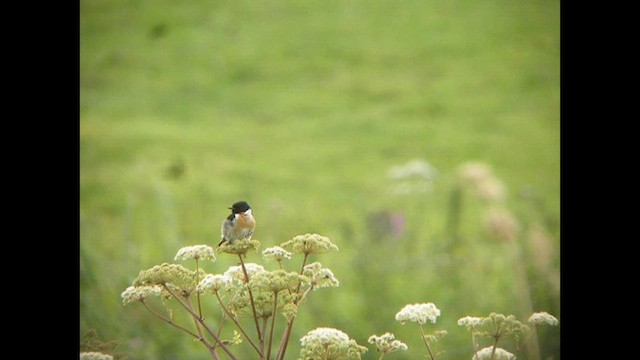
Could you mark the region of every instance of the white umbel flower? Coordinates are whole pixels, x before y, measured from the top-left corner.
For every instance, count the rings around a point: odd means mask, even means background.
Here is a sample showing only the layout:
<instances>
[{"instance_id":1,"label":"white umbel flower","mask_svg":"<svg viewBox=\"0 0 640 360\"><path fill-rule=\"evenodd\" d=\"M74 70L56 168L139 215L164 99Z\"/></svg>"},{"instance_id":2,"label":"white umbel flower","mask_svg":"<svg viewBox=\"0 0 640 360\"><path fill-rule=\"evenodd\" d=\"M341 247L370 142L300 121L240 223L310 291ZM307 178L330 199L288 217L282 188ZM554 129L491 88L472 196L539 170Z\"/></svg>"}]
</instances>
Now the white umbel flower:
<instances>
[{"instance_id":1,"label":"white umbel flower","mask_svg":"<svg viewBox=\"0 0 640 360\"><path fill-rule=\"evenodd\" d=\"M134 301L143 301L149 297L154 296L159 296L161 293L161 287L153 285L155 286L130 286L121 293L121 297L124 305L128 304Z\"/></svg>"},{"instance_id":2,"label":"white umbel flower","mask_svg":"<svg viewBox=\"0 0 640 360\"><path fill-rule=\"evenodd\" d=\"M239 266L232 266L223 274L230 277L234 280L238 281L241 283L245 283L245 276L243 271L242 266L238 265ZM250 278L255 274L259 272L265 271L264 267L260 265L253 263L245 263L244 265L248 276Z\"/></svg>"},{"instance_id":3,"label":"white umbel flower","mask_svg":"<svg viewBox=\"0 0 640 360\"><path fill-rule=\"evenodd\" d=\"M80 360L113 360L113 356L111 355L105 354L98 352L81 352L80 355Z\"/></svg>"},{"instance_id":4,"label":"white umbel flower","mask_svg":"<svg viewBox=\"0 0 640 360\"><path fill-rule=\"evenodd\" d=\"M208 290L211 291L216 292L227 286L231 284L232 280L230 276L226 275L216 274L207 274L199 283L196 287L196 291L202 293Z\"/></svg>"},{"instance_id":5,"label":"white umbel flower","mask_svg":"<svg viewBox=\"0 0 640 360\"><path fill-rule=\"evenodd\" d=\"M323 346L333 345L339 348L347 348L349 344L349 336L345 333L337 329L333 328L324 327L320 327L308 332L305 336L301 338L301 344L303 347L312 346L318 346L325 347Z\"/></svg>"},{"instance_id":6,"label":"white umbel flower","mask_svg":"<svg viewBox=\"0 0 640 360\"><path fill-rule=\"evenodd\" d=\"M395 339L395 335L388 332L380 336L375 335L369 336L368 342L377 346L377 350L385 354L387 353L394 352L400 350L407 350L408 346L404 343L400 341Z\"/></svg>"},{"instance_id":7,"label":"white umbel flower","mask_svg":"<svg viewBox=\"0 0 640 360\"><path fill-rule=\"evenodd\" d=\"M424 324L428 321L435 323L438 316L442 315L440 311L433 303L421 303L419 304L409 304L404 307L396 314L395 318L397 322L404 323L407 321L415 322L419 324Z\"/></svg>"},{"instance_id":8,"label":"white umbel flower","mask_svg":"<svg viewBox=\"0 0 640 360\"><path fill-rule=\"evenodd\" d=\"M269 261L270 260L274 260L279 262L286 259L288 260L291 259L292 254L281 247L277 246L276 246L265 249L265 250L261 252L265 260Z\"/></svg>"},{"instance_id":9,"label":"white umbel flower","mask_svg":"<svg viewBox=\"0 0 640 360\"><path fill-rule=\"evenodd\" d=\"M205 245L192 245L194 246L189 246L179 249L174 259L175 260L205 259L215 261L216 259L213 248L209 246Z\"/></svg>"},{"instance_id":10,"label":"white umbel flower","mask_svg":"<svg viewBox=\"0 0 640 360\"><path fill-rule=\"evenodd\" d=\"M483 322L483 318L477 317L467 316L458 320L457 324L460 326L464 326L468 329L474 329L480 326Z\"/></svg>"},{"instance_id":11,"label":"white umbel flower","mask_svg":"<svg viewBox=\"0 0 640 360\"><path fill-rule=\"evenodd\" d=\"M551 315L546 312L537 312L533 314L532 314L528 320L528 322L534 325L544 325L557 326L559 322L558 319Z\"/></svg>"},{"instance_id":12,"label":"white umbel flower","mask_svg":"<svg viewBox=\"0 0 640 360\"><path fill-rule=\"evenodd\" d=\"M493 346L489 346L491 347L486 347L478 351L472 358L472 360L515 360L517 356L501 348L497 347L494 354L492 359Z\"/></svg>"},{"instance_id":13,"label":"white umbel flower","mask_svg":"<svg viewBox=\"0 0 640 360\"><path fill-rule=\"evenodd\" d=\"M314 263L307 265L303 268L303 275L308 276L315 290L325 287L335 287L339 286L339 282L330 269L323 267L321 263L315 261Z\"/></svg>"}]
</instances>

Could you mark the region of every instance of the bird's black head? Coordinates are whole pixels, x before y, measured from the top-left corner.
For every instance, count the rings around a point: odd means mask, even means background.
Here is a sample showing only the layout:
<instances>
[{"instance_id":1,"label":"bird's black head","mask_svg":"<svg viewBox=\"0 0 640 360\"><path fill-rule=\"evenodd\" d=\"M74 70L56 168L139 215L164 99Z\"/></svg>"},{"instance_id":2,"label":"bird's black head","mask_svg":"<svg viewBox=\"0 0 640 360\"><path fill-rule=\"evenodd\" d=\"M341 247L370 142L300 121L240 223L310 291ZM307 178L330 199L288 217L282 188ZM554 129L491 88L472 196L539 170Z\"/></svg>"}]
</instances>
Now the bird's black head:
<instances>
[{"instance_id":1,"label":"bird's black head","mask_svg":"<svg viewBox=\"0 0 640 360\"><path fill-rule=\"evenodd\" d=\"M250 206L247 202L243 201L239 201L235 203L228 209L231 209L233 214L244 212L252 208Z\"/></svg>"}]
</instances>

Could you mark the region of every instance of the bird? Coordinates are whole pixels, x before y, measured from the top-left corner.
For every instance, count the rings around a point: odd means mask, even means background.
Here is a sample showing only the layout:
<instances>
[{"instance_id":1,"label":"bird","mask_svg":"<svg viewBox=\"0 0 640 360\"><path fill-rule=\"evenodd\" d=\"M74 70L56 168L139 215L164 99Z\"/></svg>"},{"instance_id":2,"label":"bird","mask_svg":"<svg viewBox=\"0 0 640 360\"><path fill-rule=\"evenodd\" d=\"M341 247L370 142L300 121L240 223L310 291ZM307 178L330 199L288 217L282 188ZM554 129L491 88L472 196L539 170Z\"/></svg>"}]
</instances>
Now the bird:
<instances>
[{"instance_id":1,"label":"bird","mask_svg":"<svg viewBox=\"0 0 640 360\"><path fill-rule=\"evenodd\" d=\"M251 238L255 228L256 223L251 206L245 201L238 201L228 208L231 210L231 214L223 221L221 228L221 240L218 247L224 243L232 244L235 240Z\"/></svg>"}]
</instances>

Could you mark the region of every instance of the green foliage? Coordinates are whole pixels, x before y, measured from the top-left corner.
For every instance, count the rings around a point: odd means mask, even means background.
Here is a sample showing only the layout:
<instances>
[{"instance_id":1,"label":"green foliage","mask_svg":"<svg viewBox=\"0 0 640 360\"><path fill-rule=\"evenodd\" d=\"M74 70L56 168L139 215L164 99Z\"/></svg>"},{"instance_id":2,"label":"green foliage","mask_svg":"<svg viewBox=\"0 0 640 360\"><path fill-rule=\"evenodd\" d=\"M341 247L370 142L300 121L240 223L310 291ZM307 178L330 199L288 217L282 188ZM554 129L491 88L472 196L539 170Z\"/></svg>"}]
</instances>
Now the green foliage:
<instances>
[{"instance_id":1,"label":"green foliage","mask_svg":"<svg viewBox=\"0 0 640 360\"><path fill-rule=\"evenodd\" d=\"M371 334L391 331L411 349L425 348L412 326L395 323L392 316L405 304L429 300L443 310L437 324L449 334L438 343L444 359L469 358L473 350L468 334L455 321L466 314L515 313L520 320L540 308L559 315L559 162L559 1L358 1L199 1L183 2L161 1L82 0L80 10L80 333L95 329L105 341L118 341L118 350L132 359L200 359L200 346L153 319L142 307L122 306L120 295L140 271L174 258L176 249L193 244L218 244L220 224L234 201L245 198L255 207L256 237L268 248L307 231L324 234L340 245L340 250L321 262L340 278L340 288L308 299L290 338L297 340L319 325L343 329L362 345ZM489 204L459 181L459 166L470 161L486 164L505 187L501 204ZM409 194L398 190L408 187L389 176L390 170L416 159L427 160L438 172L426 183L410 179ZM559 357L559 335L556 327L539 331L540 358ZM234 257L218 255L217 262L199 264L208 273L238 264ZM398 359L415 359L415 353L399 351L387 356ZM202 308L220 318L210 296ZM293 340L288 355L299 354L300 344ZM517 221L518 227L508 227L508 217Z\"/></svg>"}]
</instances>

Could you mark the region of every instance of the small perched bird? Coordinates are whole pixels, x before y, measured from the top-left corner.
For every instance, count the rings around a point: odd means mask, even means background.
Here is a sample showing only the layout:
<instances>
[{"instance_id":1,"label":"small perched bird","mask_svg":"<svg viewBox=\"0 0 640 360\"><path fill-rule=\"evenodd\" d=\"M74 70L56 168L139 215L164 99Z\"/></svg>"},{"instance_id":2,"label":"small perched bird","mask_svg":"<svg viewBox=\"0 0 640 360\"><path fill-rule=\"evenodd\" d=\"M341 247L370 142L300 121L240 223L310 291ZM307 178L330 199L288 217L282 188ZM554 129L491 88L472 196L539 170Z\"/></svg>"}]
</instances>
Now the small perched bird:
<instances>
[{"instance_id":1,"label":"small perched bird","mask_svg":"<svg viewBox=\"0 0 640 360\"><path fill-rule=\"evenodd\" d=\"M252 214L252 208L246 201L239 201L230 206L231 213L223 222L221 228L221 242L217 245L219 246L226 242L232 244L235 240L249 238L251 237L256 226L256 222Z\"/></svg>"}]
</instances>

